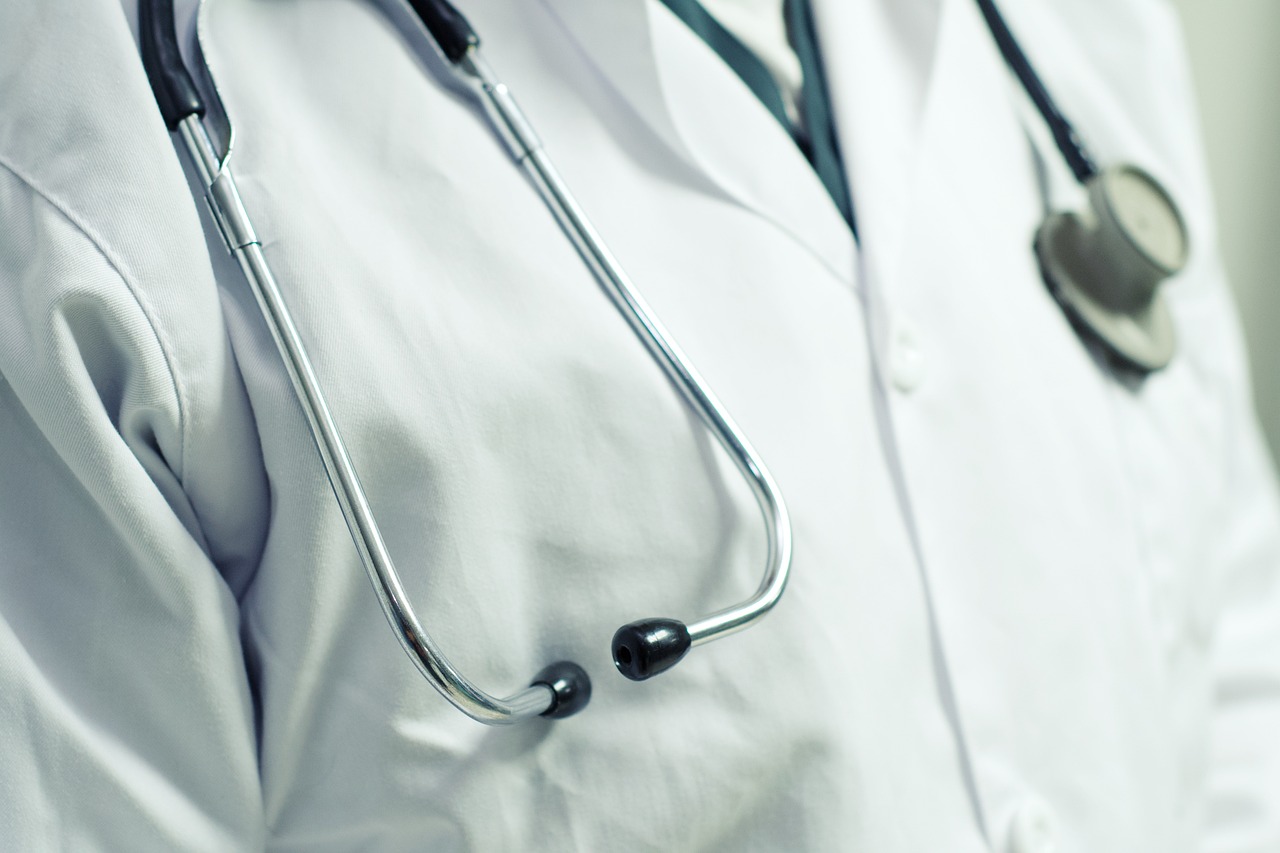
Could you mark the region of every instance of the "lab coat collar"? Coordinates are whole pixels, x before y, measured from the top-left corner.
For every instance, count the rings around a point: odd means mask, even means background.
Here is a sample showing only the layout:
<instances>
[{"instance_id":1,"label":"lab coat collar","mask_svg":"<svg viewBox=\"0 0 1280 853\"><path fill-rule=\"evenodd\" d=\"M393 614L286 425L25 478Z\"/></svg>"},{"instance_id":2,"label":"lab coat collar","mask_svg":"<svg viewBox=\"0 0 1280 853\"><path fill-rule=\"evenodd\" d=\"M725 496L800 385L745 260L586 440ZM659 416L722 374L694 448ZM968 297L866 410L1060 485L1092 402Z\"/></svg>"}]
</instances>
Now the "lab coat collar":
<instances>
[{"instance_id":1,"label":"lab coat collar","mask_svg":"<svg viewBox=\"0 0 1280 853\"><path fill-rule=\"evenodd\" d=\"M842 281L854 282L855 244L849 228L806 159L779 123L725 64L703 42L662 5L652 0L612 0L606 3L583 0L544 0L600 72L669 148L711 182L720 194L772 222L815 255Z\"/></svg>"}]
</instances>

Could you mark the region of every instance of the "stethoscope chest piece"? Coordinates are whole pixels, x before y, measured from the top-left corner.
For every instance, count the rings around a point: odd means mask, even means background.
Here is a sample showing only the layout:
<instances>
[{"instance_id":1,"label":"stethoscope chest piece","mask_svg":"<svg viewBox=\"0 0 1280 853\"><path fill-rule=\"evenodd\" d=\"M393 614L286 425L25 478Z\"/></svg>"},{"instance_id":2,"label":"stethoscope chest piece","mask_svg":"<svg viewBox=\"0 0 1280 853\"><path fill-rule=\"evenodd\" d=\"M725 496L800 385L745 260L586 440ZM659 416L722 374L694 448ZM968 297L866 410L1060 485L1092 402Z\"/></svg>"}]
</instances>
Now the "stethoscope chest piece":
<instances>
[{"instance_id":1,"label":"stethoscope chest piece","mask_svg":"<svg viewBox=\"0 0 1280 853\"><path fill-rule=\"evenodd\" d=\"M1035 248L1047 285L1073 321L1103 345L1120 364L1144 374L1164 368L1173 357L1177 342L1170 312L1159 289L1161 283L1181 271L1188 258L1187 228L1170 196L1152 176L1135 166L1121 165L1101 171L1088 180L1089 211L1051 213L1036 234Z\"/></svg>"}]
</instances>

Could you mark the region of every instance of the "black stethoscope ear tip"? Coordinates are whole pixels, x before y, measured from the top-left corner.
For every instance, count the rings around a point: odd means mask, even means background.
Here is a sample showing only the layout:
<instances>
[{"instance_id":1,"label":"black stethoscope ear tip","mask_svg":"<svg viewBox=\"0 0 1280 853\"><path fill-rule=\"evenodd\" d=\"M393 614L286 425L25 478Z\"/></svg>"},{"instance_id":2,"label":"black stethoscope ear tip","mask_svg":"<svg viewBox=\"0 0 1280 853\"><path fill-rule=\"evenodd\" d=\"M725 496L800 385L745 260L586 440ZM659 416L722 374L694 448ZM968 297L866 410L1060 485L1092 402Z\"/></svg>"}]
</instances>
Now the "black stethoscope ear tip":
<instances>
[{"instance_id":1,"label":"black stethoscope ear tip","mask_svg":"<svg viewBox=\"0 0 1280 853\"><path fill-rule=\"evenodd\" d=\"M549 687L554 695L552 704L539 715L552 719L562 719L572 716L585 708L589 702L592 694L592 684L589 676L581 666L570 661L560 661L549 665L539 672L530 686L543 685Z\"/></svg>"},{"instance_id":2,"label":"black stethoscope ear tip","mask_svg":"<svg viewBox=\"0 0 1280 853\"><path fill-rule=\"evenodd\" d=\"M1102 345L1119 365L1144 375L1167 366L1176 351L1176 338L1172 318L1159 286L1184 268L1190 251L1187 230L1175 203L1155 178L1135 166L1121 165L1105 169L1087 182L1090 208L1083 212L1051 213L1036 234L1035 249L1047 286L1075 324Z\"/></svg>"},{"instance_id":3,"label":"black stethoscope ear tip","mask_svg":"<svg viewBox=\"0 0 1280 853\"><path fill-rule=\"evenodd\" d=\"M692 640L688 629L684 623L673 619L648 619L631 623L620 628L613 637L612 646L615 665L621 674L633 681L642 681L667 670L680 661L692 646Z\"/></svg>"}]
</instances>

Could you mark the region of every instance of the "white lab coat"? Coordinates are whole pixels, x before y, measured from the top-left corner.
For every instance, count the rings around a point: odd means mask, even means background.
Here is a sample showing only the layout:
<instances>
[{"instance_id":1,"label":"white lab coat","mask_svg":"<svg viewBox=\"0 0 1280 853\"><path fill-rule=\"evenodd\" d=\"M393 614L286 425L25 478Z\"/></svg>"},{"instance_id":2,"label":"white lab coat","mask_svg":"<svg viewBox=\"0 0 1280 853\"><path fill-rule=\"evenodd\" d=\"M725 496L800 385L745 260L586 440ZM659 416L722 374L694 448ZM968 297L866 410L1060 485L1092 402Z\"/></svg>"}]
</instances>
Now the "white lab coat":
<instances>
[{"instance_id":1,"label":"white lab coat","mask_svg":"<svg viewBox=\"0 0 1280 853\"><path fill-rule=\"evenodd\" d=\"M747 596L762 572L763 532L749 493L600 290L468 98L442 77L423 37L402 34L377 5L353 0L215 0L204 15L205 47L238 132L233 160L249 210L298 320L415 604L450 659L483 688L505 695L553 659L574 658L594 676L595 698L579 718L491 730L462 716L431 690L396 645L365 578L265 326L197 200L153 103L129 29L132 3L22 0L0 6L0 848L20 850L840 850L870 853L937 851L1274 851L1280 847L1280 512L1249 404L1238 332L1222 278L1176 22L1156 0L1006 2L1013 27L1102 162L1135 161L1167 183L1188 218L1194 246L1190 269L1168 289L1181 341L1174 365L1143 383L1119 382L1077 338L1041 283L1029 244L1045 207L1077 198L969 0L814 0L862 238L860 250L801 154L734 75L657 2L479 0L462 4L600 231L771 466L795 515L795 576L780 606L756 629L701 649L654 681L634 685L612 672L607 643L617 625L648 615L694 617Z\"/></svg>"}]
</instances>

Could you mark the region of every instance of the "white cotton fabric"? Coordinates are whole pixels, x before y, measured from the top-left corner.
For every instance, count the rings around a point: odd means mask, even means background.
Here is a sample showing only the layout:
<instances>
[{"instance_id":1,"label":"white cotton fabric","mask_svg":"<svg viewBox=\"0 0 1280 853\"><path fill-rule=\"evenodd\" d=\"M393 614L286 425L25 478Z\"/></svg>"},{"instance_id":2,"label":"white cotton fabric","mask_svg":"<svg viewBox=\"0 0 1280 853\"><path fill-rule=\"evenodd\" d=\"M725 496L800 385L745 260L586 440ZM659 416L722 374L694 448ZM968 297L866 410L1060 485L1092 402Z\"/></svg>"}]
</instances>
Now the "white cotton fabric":
<instances>
[{"instance_id":1,"label":"white cotton fabric","mask_svg":"<svg viewBox=\"0 0 1280 853\"><path fill-rule=\"evenodd\" d=\"M594 281L480 115L394 0L210 0L202 14L203 44L237 131L232 167L418 611L452 662L483 688L506 695L553 659L578 660L594 677L593 703L577 718L492 730L465 718L434 693L399 649L368 585L264 323L188 181L149 92L126 15L116 3L21 0L0 5L0 827L0 847L18 850L608 850L966 852L1012 849L1042 814L1060 851L1273 852L1280 844L1280 510L1250 409L1238 331L1222 277L1176 23L1155 0L1007 4L1012 24L1100 160L1137 162L1166 182L1189 220L1194 258L1168 292L1181 341L1174 365L1142 384L1117 381L1074 333L1043 287L1029 245L1043 211L1036 162L1063 169L1055 150L1041 150L976 8L967 0L813 0L863 245L859 246L787 133L697 37L657 2L477 0L463 7L607 242L770 465L793 509L795 574L782 603L755 629L695 651L671 673L634 685L612 671L607 641L618 624L649 615L695 617L749 595L762 572L763 530L748 491ZM892 366L906 326L924 366L910 391L895 386Z\"/></svg>"}]
</instances>

